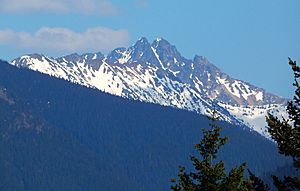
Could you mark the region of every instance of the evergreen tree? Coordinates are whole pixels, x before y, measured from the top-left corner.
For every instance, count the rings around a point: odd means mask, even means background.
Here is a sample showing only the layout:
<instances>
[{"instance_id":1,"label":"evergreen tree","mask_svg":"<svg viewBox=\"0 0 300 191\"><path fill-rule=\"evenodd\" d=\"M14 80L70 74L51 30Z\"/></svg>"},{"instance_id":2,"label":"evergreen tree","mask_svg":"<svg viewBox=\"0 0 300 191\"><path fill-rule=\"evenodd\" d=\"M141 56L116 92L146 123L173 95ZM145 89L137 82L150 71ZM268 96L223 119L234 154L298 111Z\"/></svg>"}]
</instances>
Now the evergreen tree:
<instances>
[{"instance_id":1,"label":"evergreen tree","mask_svg":"<svg viewBox=\"0 0 300 191\"><path fill-rule=\"evenodd\" d=\"M246 164L245 163L241 165L230 170L228 174L225 171L225 166L223 161L216 161L217 157L218 150L225 144L229 137L221 137L220 133L222 128L216 124L218 118L217 116L217 112L213 110L212 117L208 117L211 121L210 126L212 128L208 130L202 129L203 133L203 137L198 144L195 145L195 149L199 152L201 159L200 159L195 156L191 156L190 159L192 161L194 168L195 172L186 172L185 167L179 167L178 180L172 179L173 184L170 188L174 191L233 191L231 190L240 191L244 191L253 190L253 186L252 184L253 180L245 178L244 173Z\"/></svg>"},{"instance_id":2,"label":"evergreen tree","mask_svg":"<svg viewBox=\"0 0 300 191\"><path fill-rule=\"evenodd\" d=\"M277 144L279 149L279 153L288 156L292 157L294 166L298 171L300 167L300 89L299 82L300 74L300 67L296 65L296 61L294 61L289 58L289 63L294 73L294 81L293 85L296 88L295 93L293 100L288 102L287 111L289 116L288 119L283 119L281 120L277 117L269 113L266 118L269 127L268 130L272 138ZM286 191L287 190L300 189L300 181L299 177L285 176L283 180L281 180L277 177L273 175L273 181L275 186L278 190L282 190Z\"/></svg>"},{"instance_id":3,"label":"evergreen tree","mask_svg":"<svg viewBox=\"0 0 300 191\"><path fill-rule=\"evenodd\" d=\"M251 181L252 186L255 191L266 191L270 190L268 185L264 183L264 181L257 177L248 169L249 177L249 178Z\"/></svg>"}]
</instances>

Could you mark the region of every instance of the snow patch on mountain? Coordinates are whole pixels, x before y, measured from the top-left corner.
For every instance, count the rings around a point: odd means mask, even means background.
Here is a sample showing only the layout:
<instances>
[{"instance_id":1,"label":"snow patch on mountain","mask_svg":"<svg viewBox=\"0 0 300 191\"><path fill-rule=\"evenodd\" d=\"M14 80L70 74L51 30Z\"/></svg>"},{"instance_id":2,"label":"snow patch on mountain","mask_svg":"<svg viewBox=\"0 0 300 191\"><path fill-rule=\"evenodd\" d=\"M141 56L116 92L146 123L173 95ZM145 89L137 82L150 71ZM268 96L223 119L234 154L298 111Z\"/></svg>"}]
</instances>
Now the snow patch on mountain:
<instances>
[{"instance_id":1,"label":"snow patch on mountain","mask_svg":"<svg viewBox=\"0 0 300 191\"><path fill-rule=\"evenodd\" d=\"M286 106L285 106L281 104L273 104L258 106L246 106L230 105L223 103L219 103L219 105L223 107L239 120L243 123L250 127L250 128L267 137L271 137L267 131L266 114L271 113L276 116L278 116L281 118L287 118L288 116L287 112L286 111Z\"/></svg>"}]
</instances>

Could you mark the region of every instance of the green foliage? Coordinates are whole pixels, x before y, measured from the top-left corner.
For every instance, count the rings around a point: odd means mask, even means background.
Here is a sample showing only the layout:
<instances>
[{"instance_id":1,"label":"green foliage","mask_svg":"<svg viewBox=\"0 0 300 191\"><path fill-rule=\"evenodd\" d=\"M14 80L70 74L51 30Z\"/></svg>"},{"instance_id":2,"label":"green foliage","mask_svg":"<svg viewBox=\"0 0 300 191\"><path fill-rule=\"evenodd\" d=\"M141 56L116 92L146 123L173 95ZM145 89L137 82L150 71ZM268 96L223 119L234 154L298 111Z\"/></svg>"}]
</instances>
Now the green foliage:
<instances>
[{"instance_id":1,"label":"green foliage","mask_svg":"<svg viewBox=\"0 0 300 191\"><path fill-rule=\"evenodd\" d=\"M300 167L300 87L298 81L300 77L300 67L294 61L289 58L289 64L294 72L294 76L295 82L294 80L293 86L296 88L295 93L293 100L288 102L287 111L290 118L281 120L278 117L274 116L270 113L267 115L266 120L269 126L268 130L273 140L275 140L278 146L279 152L281 154L292 157L294 166L298 171ZM274 184L278 190L282 190L286 191L296 189L300 189L300 179L297 177L285 176L284 180L280 180L277 176L273 176L273 180Z\"/></svg>"},{"instance_id":2,"label":"green foliage","mask_svg":"<svg viewBox=\"0 0 300 191\"><path fill-rule=\"evenodd\" d=\"M256 176L248 169L249 177L250 180L252 185L253 189L257 191L266 191L270 190L270 189L267 184L264 183L264 181Z\"/></svg>"},{"instance_id":3,"label":"green foliage","mask_svg":"<svg viewBox=\"0 0 300 191\"><path fill-rule=\"evenodd\" d=\"M225 166L223 161L216 161L217 157L218 150L228 141L228 137L221 137L220 133L222 128L216 124L217 119L218 119L216 111L213 111L212 116L208 118L211 120L210 127L212 128L208 130L202 129L203 133L203 137L198 144L195 145L195 149L199 152L201 159L200 159L195 156L191 156L190 159L192 161L194 168L195 172L186 172L185 167L179 167L178 182L176 179L172 179L173 185L171 187L172 190L177 191L199 191L197 190L206 191L229 191L233 190L238 191L244 191L253 190L252 181L249 179L245 178L244 173L246 165L245 162L241 165L230 170L228 174L225 171Z\"/></svg>"}]
</instances>

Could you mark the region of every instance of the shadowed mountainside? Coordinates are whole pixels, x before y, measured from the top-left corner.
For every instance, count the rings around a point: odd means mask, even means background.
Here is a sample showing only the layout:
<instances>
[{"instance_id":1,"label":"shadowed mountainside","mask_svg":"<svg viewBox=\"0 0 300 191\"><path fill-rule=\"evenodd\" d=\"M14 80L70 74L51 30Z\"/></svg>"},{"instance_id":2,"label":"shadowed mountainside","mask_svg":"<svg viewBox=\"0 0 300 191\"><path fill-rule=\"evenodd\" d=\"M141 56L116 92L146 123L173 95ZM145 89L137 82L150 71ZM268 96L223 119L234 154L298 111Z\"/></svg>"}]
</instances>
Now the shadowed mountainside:
<instances>
[{"instance_id":1,"label":"shadowed mountainside","mask_svg":"<svg viewBox=\"0 0 300 191\"><path fill-rule=\"evenodd\" d=\"M187 157L193 150L193 145L200 139L200 127L208 128L208 121L206 117L195 113L162 106L124 99L71 83L26 69L19 69L4 62L0 62L0 102L1 106L0 111L1 137L0 170L1 184L2 188L14 188L24 190L40 189L47 190L55 189L78 190L167 190L170 184L169 179L177 175L177 165L187 165ZM223 121L221 125L225 127L223 132L230 137L228 144L221 151L220 157L229 168L244 161L249 165L250 169L259 175L285 165L288 161L277 153L275 145L260 135L245 128L237 127Z\"/></svg>"}]
</instances>

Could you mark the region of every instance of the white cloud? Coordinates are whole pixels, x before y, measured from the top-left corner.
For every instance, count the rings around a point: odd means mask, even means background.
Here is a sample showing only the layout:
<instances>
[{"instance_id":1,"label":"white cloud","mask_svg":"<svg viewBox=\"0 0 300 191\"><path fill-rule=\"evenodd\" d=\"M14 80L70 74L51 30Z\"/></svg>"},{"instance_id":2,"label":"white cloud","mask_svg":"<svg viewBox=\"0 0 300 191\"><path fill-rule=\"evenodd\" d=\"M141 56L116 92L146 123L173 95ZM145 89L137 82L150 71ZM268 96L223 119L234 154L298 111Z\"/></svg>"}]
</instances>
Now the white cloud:
<instances>
[{"instance_id":1,"label":"white cloud","mask_svg":"<svg viewBox=\"0 0 300 191\"><path fill-rule=\"evenodd\" d=\"M33 12L50 12L66 14L69 13L76 13L90 15L114 15L119 13L119 9L108 0L0 0L0 12L24 13Z\"/></svg>"},{"instance_id":2,"label":"white cloud","mask_svg":"<svg viewBox=\"0 0 300 191\"><path fill-rule=\"evenodd\" d=\"M116 30L104 27L89 28L83 32L76 32L66 28L55 28L43 27L34 33L22 32L17 32L9 29L5 30L0 30L0 45L12 47L27 51L30 53L36 52L40 52L48 54L55 56L76 52L80 53L83 52L95 52L100 51L106 53L114 48L128 45L130 39L128 31L124 29Z\"/></svg>"}]
</instances>

